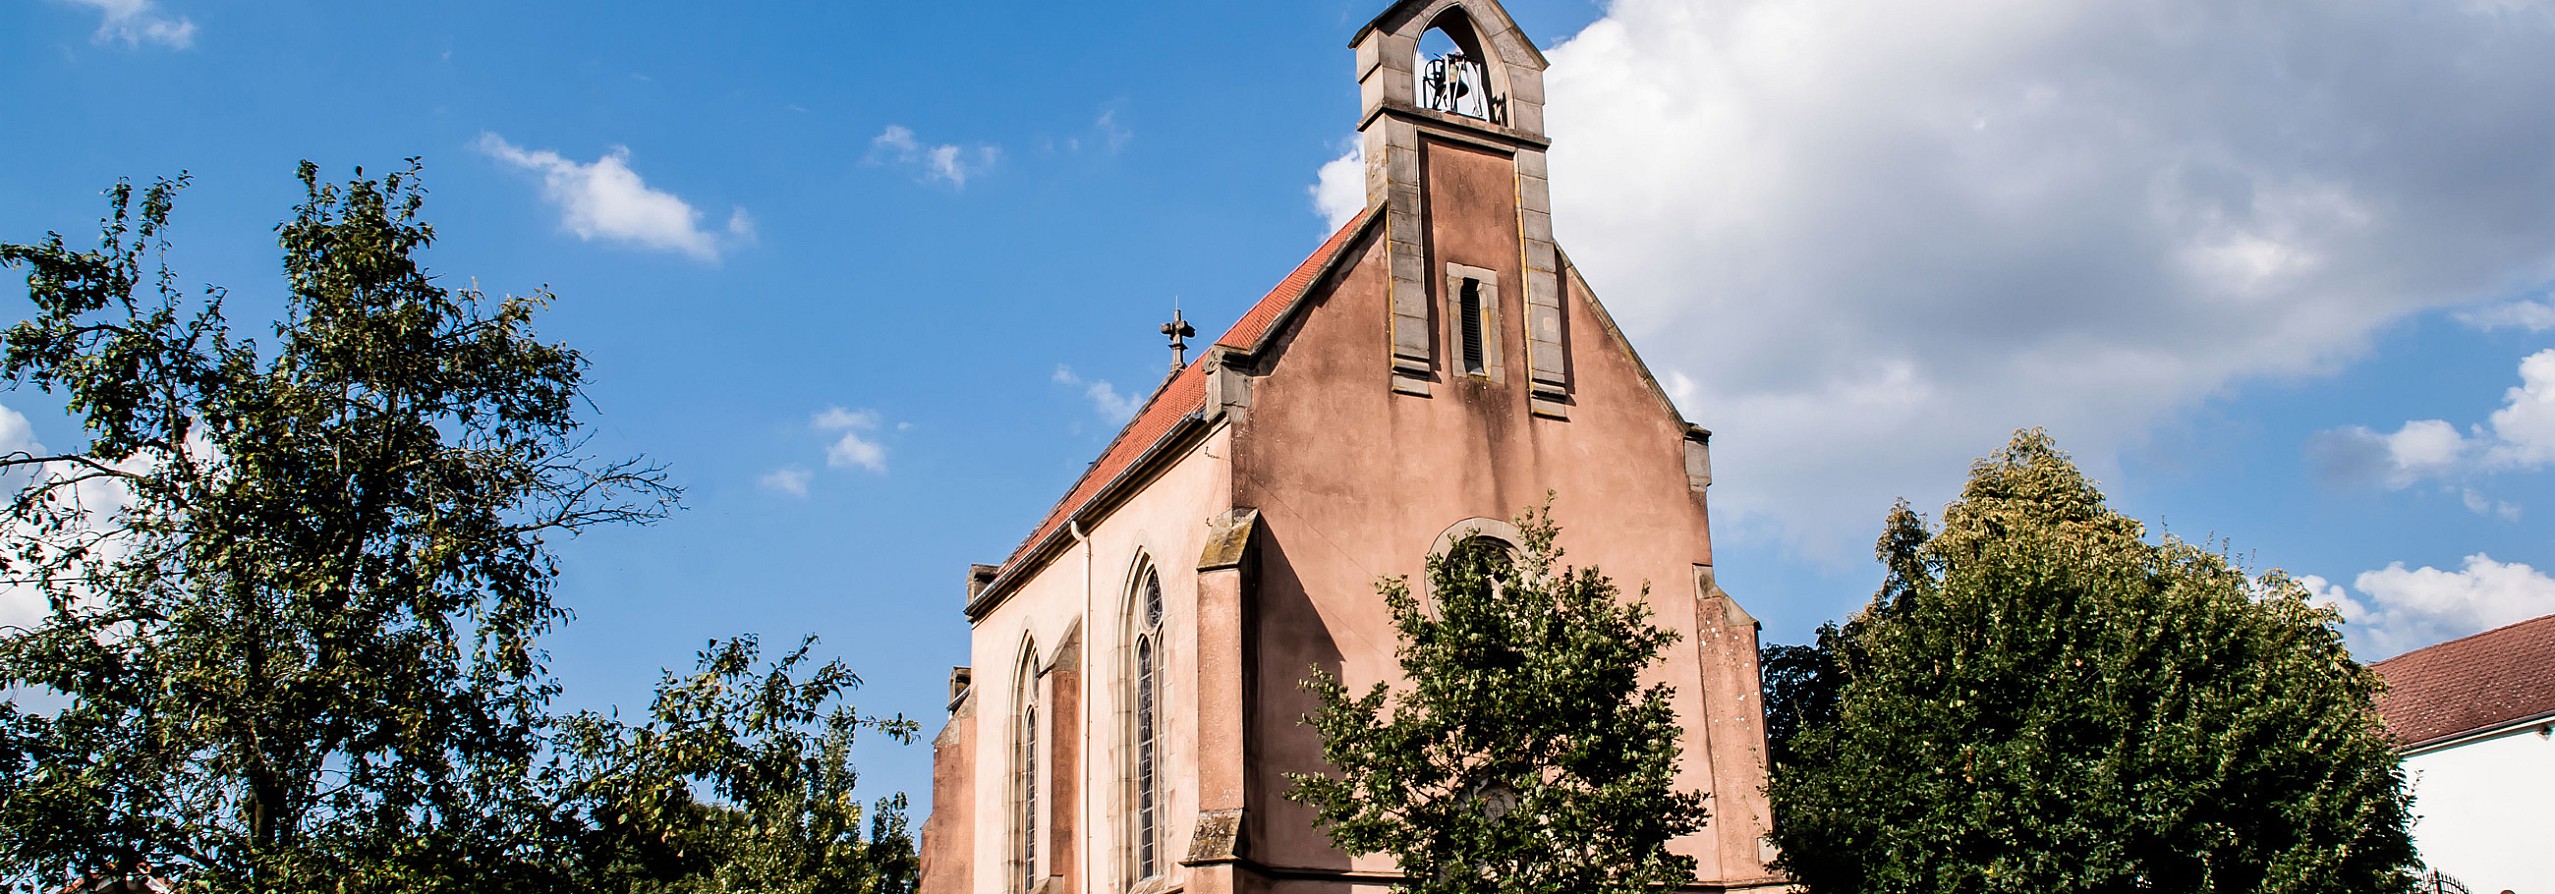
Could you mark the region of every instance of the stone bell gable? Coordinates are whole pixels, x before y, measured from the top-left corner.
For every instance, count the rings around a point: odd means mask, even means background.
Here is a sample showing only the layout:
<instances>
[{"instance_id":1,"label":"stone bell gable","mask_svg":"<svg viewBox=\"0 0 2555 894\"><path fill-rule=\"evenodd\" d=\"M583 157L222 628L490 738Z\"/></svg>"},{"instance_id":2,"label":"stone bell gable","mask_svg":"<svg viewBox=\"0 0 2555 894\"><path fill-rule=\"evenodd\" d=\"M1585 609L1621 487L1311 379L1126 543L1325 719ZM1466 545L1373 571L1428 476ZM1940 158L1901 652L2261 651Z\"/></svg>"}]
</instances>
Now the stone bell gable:
<instances>
[{"instance_id":1,"label":"stone bell gable","mask_svg":"<svg viewBox=\"0 0 2555 894\"><path fill-rule=\"evenodd\" d=\"M1297 721L1315 706L1297 683L1318 667L1358 687L1397 676L1395 630L1374 585L1385 576L1418 576L1424 557L1463 536L1517 537L1506 519L1550 495L1570 564L1600 567L1682 637L1648 676L1671 685L1682 730L1678 786L1710 793L1711 825L1673 845L1699 863L1691 890L1774 889L1784 884L1766 869L1763 735L1753 618L1715 584L1708 512L1709 433L1683 420L1552 236L1545 178L1540 51L1491 0L1405 0L1354 37L1370 201L1193 359L1186 359L1002 563L970 568L963 608L975 657L953 688L950 724L935 742L934 809L924 828L924 887L931 893L1381 891L1398 877L1390 859L1332 849L1304 807L1285 800L1288 773L1323 770L1318 737Z\"/></svg>"},{"instance_id":2,"label":"stone bell gable","mask_svg":"<svg viewBox=\"0 0 2555 894\"><path fill-rule=\"evenodd\" d=\"M1404 0L1362 29L1354 40L1362 105L1359 120L1369 208L1383 208L1391 283L1395 386L1422 395L1445 345L1428 301L1437 269L1428 263L1434 238L1452 235L1492 236L1469 227L1463 235L1431 232L1429 199L1459 198L1429 189L1429 159L1460 165L1453 155L1467 150L1505 161L1489 163L1508 170L1515 193L1505 203L1518 226L1497 248L1516 245L1521 276L1511 280L1511 290L1523 297L1529 348L1517 370L1535 385L1536 411L1560 415L1565 373L1560 340L1560 262L1552 237L1543 127L1543 56L1495 3ZM1430 32L1444 34L1466 61L1422 60L1419 46ZM1441 211L1441 216L1481 219L1466 208ZM1504 204L1493 195L1477 197L1484 206Z\"/></svg>"}]
</instances>

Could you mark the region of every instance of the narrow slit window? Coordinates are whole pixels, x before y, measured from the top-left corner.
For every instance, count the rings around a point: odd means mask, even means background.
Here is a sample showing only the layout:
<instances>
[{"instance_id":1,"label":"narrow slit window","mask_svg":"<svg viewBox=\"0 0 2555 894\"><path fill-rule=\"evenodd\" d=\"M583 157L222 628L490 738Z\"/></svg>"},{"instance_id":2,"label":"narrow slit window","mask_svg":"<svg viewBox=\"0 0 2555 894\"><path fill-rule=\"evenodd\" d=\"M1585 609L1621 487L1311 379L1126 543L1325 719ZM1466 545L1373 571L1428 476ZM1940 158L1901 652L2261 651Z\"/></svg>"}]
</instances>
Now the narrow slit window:
<instances>
[{"instance_id":1,"label":"narrow slit window","mask_svg":"<svg viewBox=\"0 0 2555 894\"><path fill-rule=\"evenodd\" d=\"M1502 378L1502 324L1499 273L1492 269L1449 262L1436 292L1441 330L1437 339L1446 352L1442 367L1447 375L1499 382Z\"/></svg>"},{"instance_id":2,"label":"narrow slit window","mask_svg":"<svg viewBox=\"0 0 2555 894\"><path fill-rule=\"evenodd\" d=\"M1470 375L1486 375L1484 341L1484 320L1483 305L1479 280L1468 277L1461 280L1459 304L1461 352L1464 373Z\"/></svg>"}]
</instances>

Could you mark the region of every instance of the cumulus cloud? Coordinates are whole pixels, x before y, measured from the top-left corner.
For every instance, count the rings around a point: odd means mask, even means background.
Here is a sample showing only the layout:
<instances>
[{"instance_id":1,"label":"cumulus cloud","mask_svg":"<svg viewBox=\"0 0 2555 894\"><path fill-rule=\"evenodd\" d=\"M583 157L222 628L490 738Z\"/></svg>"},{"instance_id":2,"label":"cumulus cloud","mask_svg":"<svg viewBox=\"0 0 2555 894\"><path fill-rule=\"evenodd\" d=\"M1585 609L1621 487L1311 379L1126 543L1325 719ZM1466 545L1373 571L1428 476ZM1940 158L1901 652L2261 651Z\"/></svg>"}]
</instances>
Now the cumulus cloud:
<instances>
[{"instance_id":1,"label":"cumulus cloud","mask_svg":"<svg viewBox=\"0 0 2555 894\"><path fill-rule=\"evenodd\" d=\"M867 410L852 411L836 405L814 415L811 424L815 429L835 436L827 451L827 465L837 468L859 467L880 474L886 473L886 448L874 436L880 425L880 417L875 412Z\"/></svg>"},{"instance_id":2,"label":"cumulus cloud","mask_svg":"<svg viewBox=\"0 0 2555 894\"><path fill-rule=\"evenodd\" d=\"M1069 387L1081 389L1084 396L1101 416L1113 422L1123 422L1132 418L1142 405L1142 396L1121 395L1110 382L1105 380L1087 381L1076 374L1067 365L1059 365L1051 377L1052 382Z\"/></svg>"},{"instance_id":3,"label":"cumulus cloud","mask_svg":"<svg viewBox=\"0 0 2555 894\"><path fill-rule=\"evenodd\" d=\"M2487 448L2486 463L2491 467L2535 469L2555 462L2555 349L2547 349L2525 358L2520 365L2522 384L2506 389L2504 405L2488 418L2494 442Z\"/></svg>"},{"instance_id":4,"label":"cumulus cloud","mask_svg":"<svg viewBox=\"0 0 2555 894\"><path fill-rule=\"evenodd\" d=\"M2506 390L2504 405L2489 415L2487 422L2462 430L2443 419L2408 420L2391 433L2380 433L2364 427L2351 426L2320 433L2308 442L2308 456L2324 478L2344 484L2377 483L2396 490L2430 478L2457 478L2480 472L2525 471L2555 465L2555 349L2547 349L2523 359L2519 367L2521 383ZM2464 495L2470 508L2476 508L2481 496L2470 489Z\"/></svg>"},{"instance_id":5,"label":"cumulus cloud","mask_svg":"<svg viewBox=\"0 0 2555 894\"><path fill-rule=\"evenodd\" d=\"M743 208L733 209L720 233L703 227L703 213L676 195L649 187L629 165L630 150L617 146L596 161L581 164L548 150L525 150L492 133L483 133L475 148L512 166L543 175L543 197L561 210L563 226L584 240L606 239L658 250L676 251L704 261L716 261L727 248L753 240L755 225Z\"/></svg>"},{"instance_id":6,"label":"cumulus cloud","mask_svg":"<svg viewBox=\"0 0 2555 894\"><path fill-rule=\"evenodd\" d=\"M2427 566L2409 570L2400 562L2359 574L2349 588L2310 574L2299 579L2321 601L2337 606L2345 618L2345 638L2363 658L2377 659L2555 612L2555 579L2525 564L2499 562L2482 553L2467 556L2459 570L2449 571Z\"/></svg>"},{"instance_id":7,"label":"cumulus cloud","mask_svg":"<svg viewBox=\"0 0 2555 894\"><path fill-rule=\"evenodd\" d=\"M2123 4L1990 0L1877 0L1869 2L1614 0L1604 18L1552 50L1546 90L1558 238L1648 359L1694 383L1683 409L1716 433L1717 502L1740 537L1771 537L1840 562L1859 557L1894 495L1927 502L1950 496L1968 461L2026 425L2046 425L2097 472L2164 419L2253 379L2327 373L2360 352L2375 328L2420 311L2469 304L2555 272L2555 176L2555 9L2543 0L2490 4L2261 3L2184 0Z\"/></svg>"},{"instance_id":8,"label":"cumulus cloud","mask_svg":"<svg viewBox=\"0 0 2555 894\"><path fill-rule=\"evenodd\" d=\"M808 496L813 473L808 469L794 465L775 470L763 476L759 481L760 485L772 491L803 499Z\"/></svg>"},{"instance_id":9,"label":"cumulus cloud","mask_svg":"<svg viewBox=\"0 0 2555 894\"><path fill-rule=\"evenodd\" d=\"M1346 154L1323 165L1318 171L1316 184L1308 188L1314 210L1325 218L1329 229L1336 230L1365 210L1367 195L1362 146L1353 142Z\"/></svg>"},{"instance_id":10,"label":"cumulus cloud","mask_svg":"<svg viewBox=\"0 0 2555 894\"><path fill-rule=\"evenodd\" d=\"M924 182L945 182L957 189L963 189L969 179L990 170L999 160L1000 148L989 145L965 147L954 144L927 144L918 139L912 130L904 126L891 124L873 140L865 164L894 164L912 171ZM1103 125L1112 125L1111 115L1103 114Z\"/></svg>"},{"instance_id":11,"label":"cumulus cloud","mask_svg":"<svg viewBox=\"0 0 2555 894\"><path fill-rule=\"evenodd\" d=\"M92 39L102 43L119 39L131 47L147 41L180 50L191 46L196 25L184 16L171 17L162 12L153 0L68 0L73 3L99 10L103 19Z\"/></svg>"}]
</instances>

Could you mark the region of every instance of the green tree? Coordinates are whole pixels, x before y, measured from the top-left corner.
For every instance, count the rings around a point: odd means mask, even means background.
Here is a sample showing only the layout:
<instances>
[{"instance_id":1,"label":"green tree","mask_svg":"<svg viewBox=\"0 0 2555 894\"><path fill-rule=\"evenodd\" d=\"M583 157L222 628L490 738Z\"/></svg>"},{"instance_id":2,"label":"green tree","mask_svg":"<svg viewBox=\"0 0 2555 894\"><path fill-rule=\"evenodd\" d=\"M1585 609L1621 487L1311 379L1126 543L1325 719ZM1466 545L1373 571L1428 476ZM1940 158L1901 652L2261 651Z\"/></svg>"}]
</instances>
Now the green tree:
<instances>
[{"instance_id":1,"label":"green tree","mask_svg":"<svg viewBox=\"0 0 2555 894\"><path fill-rule=\"evenodd\" d=\"M1766 717L1768 764L1779 765L1792 761L1791 743L1804 731L1833 723L1842 679L1835 656L1836 642L1843 634L1833 622L1819 627L1812 644L1798 645L1768 643L1760 647L1761 693Z\"/></svg>"},{"instance_id":2,"label":"green tree","mask_svg":"<svg viewBox=\"0 0 2555 894\"><path fill-rule=\"evenodd\" d=\"M59 711L4 710L0 860L43 877L150 866L218 890L478 890L521 871L550 816L531 781L553 692L534 641L561 621L547 541L594 525L654 519L676 496L657 471L634 461L601 464L579 453L580 355L534 336L530 320L549 295L499 299L439 285L414 257L433 242L414 163L392 176L326 185L303 163L304 202L279 229L286 290L271 349L231 335L219 288L187 296L165 263L169 212L183 180L114 189L99 249L72 250L57 233L41 245L0 245L0 264L25 267L35 314L1 335L0 374L62 398L88 437L81 449L0 459L24 484L9 507L6 573L50 602L43 620L0 638L0 685L58 698Z\"/></svg>"},{"instance_id":3,"label":"green tree","mask_svg":"<svg viewBox=\"0 0 2555 894\"><path fill-rule=\"evenodd\" d=\"M42 595L49 611L31 626L0 630L0 881L49 891L67 877L157 874L200 891L904 892L912 889L916 862L899 795L866 814L853 798L852 736L865 728L910 741L912 722L861 716L843 698L859 681L839 661L811 667L808 643L759 671L752 637L713 643L693 675L666 675L644 724L591 713L558 718L537 638L563 623L548 540L601 524L649 522L678 496L655 467L584 456L577 413L586 363L575 351L536 338L530 321L550 295L498 299L438 285L416 259L433 242L415 162L391 176L327 185L304 163L305 200L280 230L287 290L272 349L232 337L219 288L189 297L164 262L172 203L186 179L113 188L99 249L72 250L57 233L40 245L0 245L0 265L24 266L35 315L0 335L0 373L62 399L88 435L84 449L0 455L0 474L17 492L0 524L0 577Z\"/></svg>"},{"instance_id":4,"label":"green tree","mask_svg":"<svg viewBox=\"0 0 2555 894\"><path fill-rule=\"evenodd\" d=\"M634 726L602 714L583 713L565 722L560 748L572 758L565 784L573 804L592 821L577 837L579 889L655 894L905 894L916 887L918 864L901 794L881 799L867 815L853 794L857 777L850 757L856 734L865 728L910 743L918 726L907 719L862 716L840 698L861 681L838 660L806 672L813 637L757 674L758 642L751 636L709 643L694 674L664 676L645 721Z\"/></svg>"},{"instance_id":5,"label":"green tree","mask_svg":"<svg viewBox=\"0 0 2555 894\"><path fill-rule=\"evenodd\" d=\"M2222 554L2169 538L2150 543L2141 524L2116 512L2045 434L2034 429L1973 466L1970 481L1934 530L1902 504L1892 512L1879 550L1889 575L1874 603L1823 644L1841 678L1832 715L1801 730L1770 782L1783 868L1817 892L2386 892L2409 887L2408 797L2371 703L2379 681L2344 650L2332 611L2312 606L2304 589L2277 571L2252 578Z\"/></svg>"},{"instance_id":6,"label":"green tree","mask_svg":"<svg viewBox=\"0 0 2555 894\"><path fill-rule=\"evenodd\" d=\"M1400 635L1401 691L1379 683L1360 695L1320 669L1304 684L1322 703L1305 721L1320 733L1333 774L1295 774L1291 798L1313 806L1333 843L1352 853L1390 853L1406 875L1396 889L1417 894L1611 894L1678 885L1693 879L1693 860L1666 851L1669 840L1702 829L1707 815L1699 795L1672 789L1679 730L1667 685L1641 686L1638 676L1677 636L1653 625L1643 598L1627 600L1599 570L1558 567L1562 555L1548 506L1522 515L1517 549L1475 536L1426 561L1431 600L1426 606L1401 577L1378 583Z\"/></svg>"},{"instance_id":7,"label":"green tree","mask_svg":"<svg viewBox=\"0 0 2555 894\"><path fill-rule=\"evenodd\" d=\"M1923 570L1916 551L1930 534L1906 501L1900 500L1886 518L1884 535L1875 551L1887 571L1883 585L1872 604L1843 624L1823 623L1815 632L1810 645L1766 644L1760 648L1761 683L1767 722L1769 766L1778 767L1795 759L1793 743L1803 732L1835 723L1845 678L1843 653L1852 651L1867 626L1902 602Z\"/></svg>"}]
</instances>

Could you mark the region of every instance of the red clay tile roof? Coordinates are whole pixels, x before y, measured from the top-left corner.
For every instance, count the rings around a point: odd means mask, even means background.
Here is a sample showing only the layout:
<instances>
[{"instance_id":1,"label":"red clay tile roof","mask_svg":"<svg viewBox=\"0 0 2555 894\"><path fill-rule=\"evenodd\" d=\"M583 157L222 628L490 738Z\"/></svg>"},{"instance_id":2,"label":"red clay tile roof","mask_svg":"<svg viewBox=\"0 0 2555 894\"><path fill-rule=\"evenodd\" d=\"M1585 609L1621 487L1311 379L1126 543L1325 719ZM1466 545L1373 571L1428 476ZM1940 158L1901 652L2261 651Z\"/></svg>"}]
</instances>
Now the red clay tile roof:
<instances>
[{"instance_id":1,"label":"red clay tile roof","mask_svg":"<svg viewBox=\"0 0 2555 894\"><path fill-rule=\"evenodd\" d=\"M1101 454L1004 563L996 581L1013 574L1017 565L1102 491L1158 445L1186 417L1204 408L1204 355L1165 380ZM1214 344L1253 351L1272 327L1378 212L1371 210L1341 228L1250 309Z\"/></svg>"},{"instance_id":2,"label":"red clay tile roof","mask_svg":"<svg viewBox=\"0 0 2555 894\"><path fill-rule=\"evenodd\" d=\"M2418 746L2527 719L2555 715L2555 615L2549 615L2411 652L2371 665L2388 685L2377 706L2392 736L2402 748Z\"/></svg>"}]
</instances>

